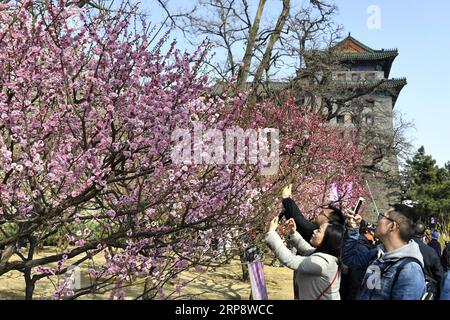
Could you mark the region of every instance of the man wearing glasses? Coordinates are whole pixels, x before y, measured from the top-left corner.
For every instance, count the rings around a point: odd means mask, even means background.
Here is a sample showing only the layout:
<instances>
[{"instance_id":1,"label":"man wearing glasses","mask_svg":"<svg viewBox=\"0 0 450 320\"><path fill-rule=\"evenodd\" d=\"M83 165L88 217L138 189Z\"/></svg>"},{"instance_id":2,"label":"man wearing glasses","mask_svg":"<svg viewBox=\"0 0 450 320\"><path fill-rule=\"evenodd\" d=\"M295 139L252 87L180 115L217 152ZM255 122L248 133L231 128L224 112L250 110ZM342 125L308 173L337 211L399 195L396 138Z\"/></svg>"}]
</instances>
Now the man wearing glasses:
<instances>
[{"instance_id":1,"label":"man wearing glasses","mask_svg":"<svg viewBox=\"0 0 450 320\"><path fill-rule=\"evenodd\" d=\"M343 262L352 269L365 270L365 273L358 299L363 300L421 300L426 290L423 268L423 258L418 245L412 239L414 232L414 223L417 218L415 210L407 205L397 204L383 214L379 214L375 235L383 243L373 249L365 252L358 250L359 225L362 216L349 214L347 221L347 231L344 241Z\"/></svg>"}]
</instances>

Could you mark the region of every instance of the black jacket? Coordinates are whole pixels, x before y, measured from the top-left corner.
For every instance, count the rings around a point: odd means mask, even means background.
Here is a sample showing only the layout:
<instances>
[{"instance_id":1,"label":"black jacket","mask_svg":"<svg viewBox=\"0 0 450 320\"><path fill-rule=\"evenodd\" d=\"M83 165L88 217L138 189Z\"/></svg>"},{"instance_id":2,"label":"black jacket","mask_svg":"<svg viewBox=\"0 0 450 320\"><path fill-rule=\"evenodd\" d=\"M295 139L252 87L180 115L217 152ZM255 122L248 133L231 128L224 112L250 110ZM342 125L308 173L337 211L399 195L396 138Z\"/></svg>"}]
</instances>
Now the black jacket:
<instances>
[{"instance_id":1,"label":"black jacket","mask_svg":"<svg viewBox=\"0 0 450 320\"><path fill-rule=\"evenodd\" d=\"M296 204L291 198L286 198L282 200L284 211L280 215L280 217L284 216L287 219L293 218L296 224L297 230L304 239L309 242L313 233L315 229L318 229L318 226L305 218Z\"/></svg>"},{"instance_id":2,"label":"black jacket","mask_svg":"<svg viewBox=\"0 0 450 320\"><path fill-rule=\"evenodd\" d=\"M441 255L441 246L439 242L435 239L433 239L427 244L431 247L436 251L440 259Z\"/></svg>"},{"instance_id":3,"label":"black jacket","mask_svg":"<svg viewBox=\"0 0 450 320\"><path fill-rule=\"evenodd\" d=\"M413 237L413 239L418 245L423 257L424 263L424 269L425 277L432 278L435 282L436 280L437 290L436 292L438 295L443 275L444 274L440 259L435 250L430 246L425 244L421 239L417 237Z\"/></svg>"},{"instance_id":4,"label":"black jacket","mask_svg":"<svg viewBox=\"0 0 450 320\"><path fill-rule=\"evenodd\" d=\"M445 272L450 271L450 242L447 242L442 252L441 261L444 271Z\"/></svg>"},{"instance_id":5,"label":"black jacket","mask_svg":"<svg viewBox=\"0 0 450 320\"><path fill-rule=\"evenodd\" d=\"M342 274L340 292L342 300L356 300L359 293L366 270L361 270L363 269L355 270L348 267L347 272ZM364 236L360 235L359 239L357 244L358 252L367 252L371 250L376 247Z\"/></svg>"}]
</instances>

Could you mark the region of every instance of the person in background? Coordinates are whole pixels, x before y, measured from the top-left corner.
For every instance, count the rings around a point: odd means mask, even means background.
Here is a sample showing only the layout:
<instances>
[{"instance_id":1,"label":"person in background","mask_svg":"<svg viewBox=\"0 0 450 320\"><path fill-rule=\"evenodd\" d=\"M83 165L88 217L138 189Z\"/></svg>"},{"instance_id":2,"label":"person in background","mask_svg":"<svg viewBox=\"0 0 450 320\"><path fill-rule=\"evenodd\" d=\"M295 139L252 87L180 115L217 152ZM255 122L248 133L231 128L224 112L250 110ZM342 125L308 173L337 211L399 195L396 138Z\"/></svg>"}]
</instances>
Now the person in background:
<instances>
[{"instance_id":1,"label":"person in background","mask_svg":"<svg viewBox=\"0 0 450 320\"><path fill-rule=\"evenodd\" d=\"M446 241L444 248L442 252L441 261L444 271L445 272L450 271L450 241L448 241L447 243Z\"/></svg>"},{"instance_id":2,"label":"person in background","mask_svg":"<svg viewBox=\"0 0 450 320\"><path fill-rule=\"evenodd\" d=\"M425 225L422 223L417 223L415 229L415 233L412 238L419 246L420 251L423 257L424 263L424 272L427 285L429 292L433 293L435 299L438 299L443 275L444 272L442 267L441 262L435 250L423 242L422 239L424 237L425 229Z\"/></svg>"},{"instance_id":3,"label":"person in background","mask_svg":"<svg viewBox=\"0 0 450 320\"><path fill-rule=\"evenodd\" d=\"M431 247L436 251L440 259L441 257L441 246L438 240L439 238L439 233L436 231L435 231L431 233L431 239L428 244Z\"/></svg>"},{"instance_id":4,"label":"person in background","mask_svg":"<svg viewBox=\"0 0 450 320\"><path fill-rule=\"evenodd\" d=\"M372 250L361 252L358 245L361 216L348 214L347 224L348 228L345 236L343 252L343 262L350 268L354 270L364 270L365 272L358 299L363 300L421 300L426 292L425 279L423 269L424 265L422 256L418 244L411 239L414 233L414 223L417 219L417 215L414 209L403 204L396 204L383 214L379 214L375 235L383 243Z\"/></svg>"},{"instance_id":5,"label":"person in background","mask_svg":"<svg viewBox=\"0 0 450 320\"><path fill-rule=\"evenodd\" d=\"M353 269L349 267L346 272L342 277L341 286L341 300L355 300L358 296L363 278L364 278L365 270L359 269ZM360 235L357 244L357 251L362 253L364 252L366 253L375 248L375 243L374 234L375 228L370 224L363 220L362 219L359 230Z\"/></svg>"},{"instance_id":6,"label":"person in background","mask_svg":"<svg viewBox=\"0 0 450 320\"><path fill-rule=\"evenodd\" d=\"M281 238L277 232L279 218L275 217L270 223L268 231L265 241L283 265L284 265L296 271L299 300L340 300L339 287L340 289L340 260L344 227L340 224L329 222L322 224L319 228L314 231L309 244L296 230L296 226L295 222L292 218L287 221L287 227L289 234L289 239L295 246L300 255L294 255L284 244Z\"/></svg>"}]
</instances>

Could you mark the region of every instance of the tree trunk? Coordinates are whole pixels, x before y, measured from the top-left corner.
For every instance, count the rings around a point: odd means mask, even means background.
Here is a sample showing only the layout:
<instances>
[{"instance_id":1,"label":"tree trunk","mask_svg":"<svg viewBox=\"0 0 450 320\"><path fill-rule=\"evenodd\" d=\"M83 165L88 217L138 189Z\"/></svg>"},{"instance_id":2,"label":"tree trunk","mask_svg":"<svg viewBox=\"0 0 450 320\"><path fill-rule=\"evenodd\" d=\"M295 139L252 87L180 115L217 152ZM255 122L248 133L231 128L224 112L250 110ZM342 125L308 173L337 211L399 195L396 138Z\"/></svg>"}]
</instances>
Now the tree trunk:
<instances>
[{"instance_id":1,"label":"tree trunk","mask_svg":"<svg viewBox=\"0 0 450 320\"><path fill-rule=\"evenodd\" d=\"M245 87L245 83L246 83L250 67L256 40L257 35L259 30L260 22L263 12L264 7L267 0L260 0L257 11L255 16L254 21L249 30L248 40L245 53L243 58L241 67L238 74L237 83L237 90L242 91Z\"/></svg>"},{"instance_id":2,"label":"tree trunk","mask_svg":"<svg viewBox=\"0 0 450 320\"><path fill-rule=\"evenodd\" d=\"M35 287L35 283L36 281L32 279L31 274L31 267L25 267L24 270L25 286L26 284L25 293L25 300L32 300ZM36 246L36 239L32 236L31 235L27 238L28 240L28 246L29 244L28 255L27 260L29 261L33 260L34 253Z\"/></svg>"},{"instance_id":3,"label":"tree trunk","mask_svg":"<svg viewBox=\"0 0 450 320\"><path fill-rule=\"evenodd\" d=\"M2 270L6 265L9 260L14 253L15 249L15 245L10 245L2 251L0 253L0 270Z\"/></svg>"},{"instance_id":4,"label":"tree trunk","mask_svg":"<svg viewBox=\"0 0 450 320\"><path fill-rule=\"evenodd\" d=\"M249 273L248 268L247 261L245 253L245 251L243 251L242 253L241 251L240 257L242 272L242 281L248 281L249 279Z\"/></svg>"},{"instance_id":5,"label":"tree trunk","mask_svg":"<svg viewBox=\"0 0 450 320\"><path fill-rule=\"evenodd\" d=\"M35 280L34 282L31 276L31 268L25 268L24 273L25 282L26 286L25 291L25 300L32 300L35 287Z\"/></svg>"},{"instance_id":6,"label":"tree trunk","mask_svg":"<svg viewBox=\"0 0 450 320\"><path fill-rule=\"evenodd\" d=\"M146 278L142 295L142 300L150 300L154 297L156 296L156 289L153 284L150 277L155 269L155 267L151 267L148 274L148 278Z\"/></svg>"},{"instance_id":7,"label":"tree trunk","mask_svg":"<svg viewBox=\"0 0 450 320\"><path fill-rule=\"evenodd\" d=\"M269 65L272 54L273 49L276 43L279 39L281 32L284 26L290 11L290 0L283 0L283 7L282 11L279 16L274 30L269 39L269 41L264 53L262 60L257 69L252 85L252 96L255 96L256 90L262 79L263 72L269 68Z\"/></svg>"},{"instance_id":8,"label":"tree trunk","mask_svg":"<svg viewBox=\"0 0 450 320\"><path fill-rule=\"evenodd\" d=\"M153 284L150 278L147 278L145 281L143 294L142 295L142 300L151 300L155 295L155 288L152 288Z\"/></svg>"}]
</instances>

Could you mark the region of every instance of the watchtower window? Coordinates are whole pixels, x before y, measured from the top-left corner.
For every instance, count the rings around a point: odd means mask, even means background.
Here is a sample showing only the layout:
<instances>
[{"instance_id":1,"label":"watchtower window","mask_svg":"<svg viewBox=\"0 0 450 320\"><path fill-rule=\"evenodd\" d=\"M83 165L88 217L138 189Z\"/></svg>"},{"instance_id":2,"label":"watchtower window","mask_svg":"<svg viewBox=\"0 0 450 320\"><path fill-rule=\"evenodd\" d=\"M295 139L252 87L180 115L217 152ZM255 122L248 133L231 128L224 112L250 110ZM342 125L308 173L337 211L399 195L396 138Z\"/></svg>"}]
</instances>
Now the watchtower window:
<instances>
[{"instance_id":1,"label":"watchtower window","mask_svg":"<svg viewBox=\"0 0 450 320\"><path fill-rule=\"evenodd\" d=\"M375 101L373 100L366 100L366 106L371 109L373 109L375 105Z\"/></svg>"},{"instance_id":2,"label":"watchtower window","mask_svg":"<svg viewBox=\"0 0 450 320\"><path fill-rule=\"evenodd\" d=\"M375 79L375 73L369 73L366 75L366 79L370 81L376 80Z\"/></svg>"}]
</instances>

